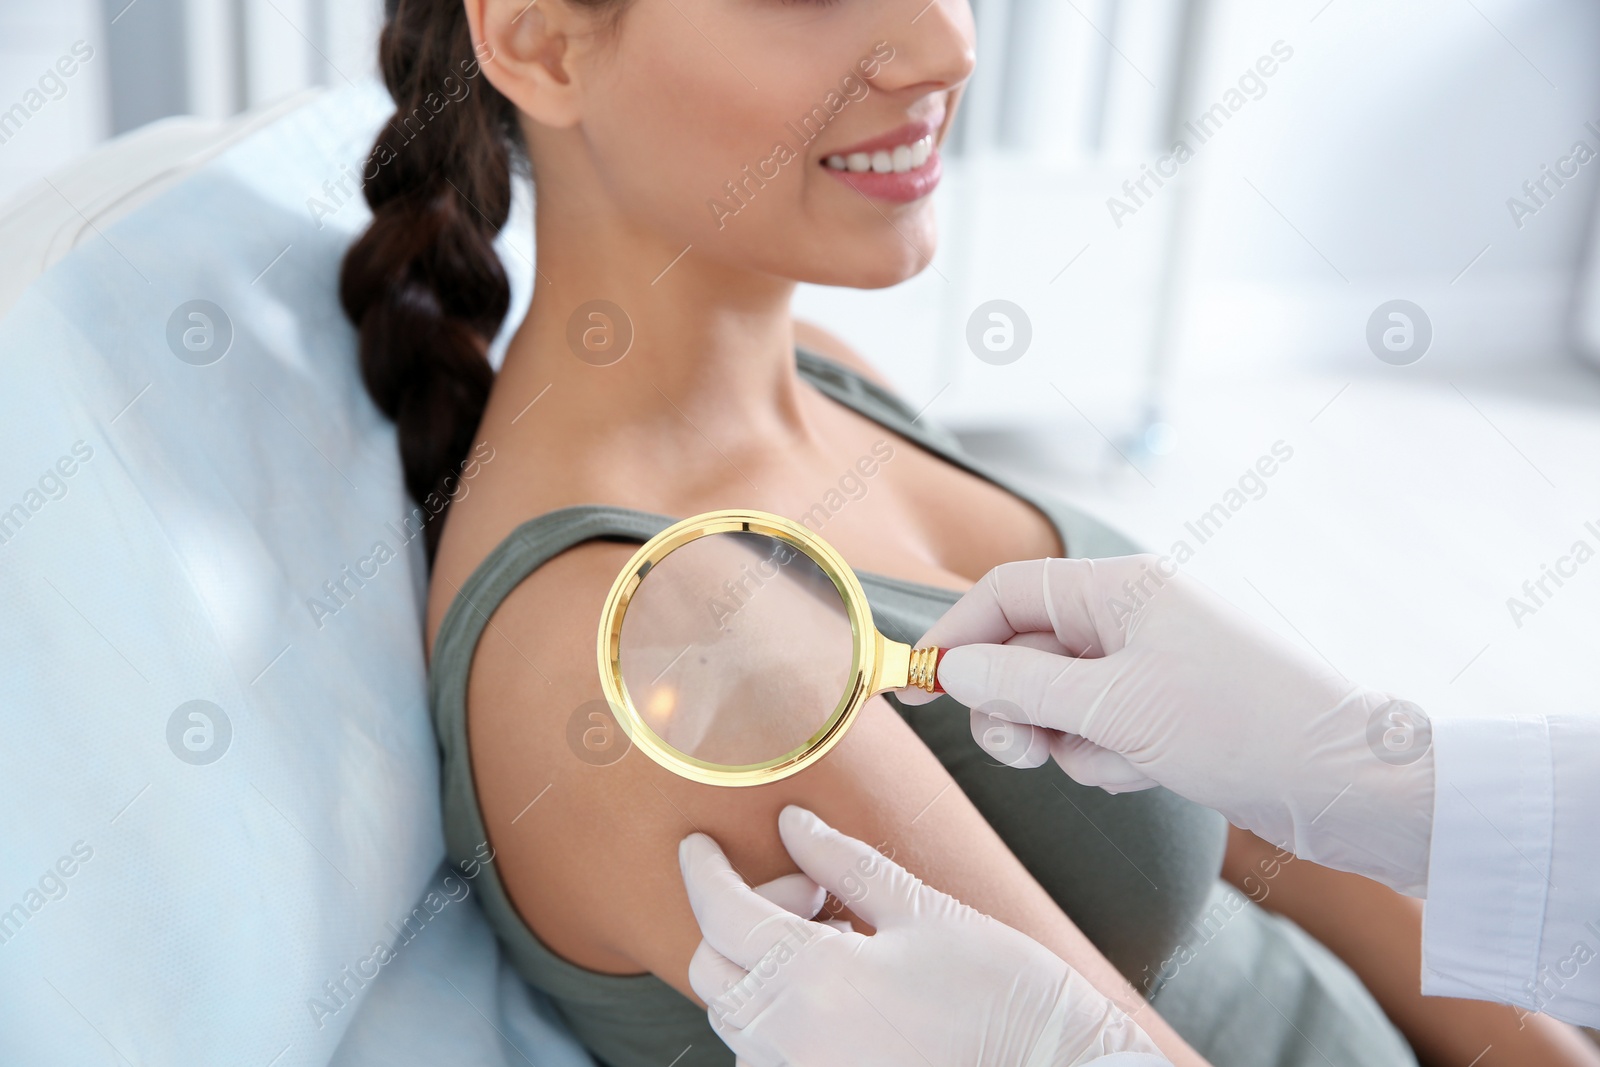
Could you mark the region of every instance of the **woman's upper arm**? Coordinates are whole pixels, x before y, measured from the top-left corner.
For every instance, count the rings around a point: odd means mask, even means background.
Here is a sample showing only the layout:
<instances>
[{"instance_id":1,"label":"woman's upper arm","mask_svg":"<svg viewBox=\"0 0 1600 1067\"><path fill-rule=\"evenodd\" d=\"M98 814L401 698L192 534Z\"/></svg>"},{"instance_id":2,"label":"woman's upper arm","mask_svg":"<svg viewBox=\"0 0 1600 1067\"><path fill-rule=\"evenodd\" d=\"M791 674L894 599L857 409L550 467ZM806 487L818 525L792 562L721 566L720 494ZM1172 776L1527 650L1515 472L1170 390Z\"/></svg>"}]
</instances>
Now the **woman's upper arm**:
<instances>
[{"instance_id":1,"label":"woman's upper arm","mask_svg":"<svg viewBox=\"0 0 1600 1067\"><path fill-rule=\"evenodd\" d=\"M935 757L881 697L871 700L840 745L807 771L770 785L733 789L700 785L677 777L633 749L609 766L581 758L569 739L588 725L586 712L603 707L594 654L599 614L607 589L635 546L593 541L553 559L523 583L496 612L475 656L469 693L469 737L479 798L501 877L524 919L547 946L575 964L612 973L653 972L690 997L687 966L699 938L677 867L678 842L694 829L711 834L752 885L795 870L776 833L777 814L789 802L807 806L842 831L876 845L925 881L1039 940L1133 1012L1144 1005L1111 966L1065 917L967 799ZM1158 1040L1171 1033L1147 1010L1140 1019Z\"/></svg>"},{"instance_id":2,"label":"woman's upper arm","mask_svg":"<svg viewBox=\"0 0 1600 1067\"><path fill-rule=\"evenodd\" d=\"M995 852L988 865L960 864L961 884L969 890L988 885L996 896L1030 898L1039 887L1020 893L1007 883L1030 879L956 789L940 765L883 700L873 700L840 746L806 772L768 786L731 789L700 785L677 777L633 749L611 764L585 757L580 735L603 704L595 657L596 629L605 592L635 546L593 541L562 554L531 575L496 611L475 655L469 692L469 739L479 800L508 892L541 941L574 963L619 974L649 969L687 993L687 963L699 938L677 869L677 845L693 829L711 834L752 884L795 870L776 837L777 814L786 803L803 803L843 830L884 847L936 885L962 852Z\"/></svg>"}]
</instances>

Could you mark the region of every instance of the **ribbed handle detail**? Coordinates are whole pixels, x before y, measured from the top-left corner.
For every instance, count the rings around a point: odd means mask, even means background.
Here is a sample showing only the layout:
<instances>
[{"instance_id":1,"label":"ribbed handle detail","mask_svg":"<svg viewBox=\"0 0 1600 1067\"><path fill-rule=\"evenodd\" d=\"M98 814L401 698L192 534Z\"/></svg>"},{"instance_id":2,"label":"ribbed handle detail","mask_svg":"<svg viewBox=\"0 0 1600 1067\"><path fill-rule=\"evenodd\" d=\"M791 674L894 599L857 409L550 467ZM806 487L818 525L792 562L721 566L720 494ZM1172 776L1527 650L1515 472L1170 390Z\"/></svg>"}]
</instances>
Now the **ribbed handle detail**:
<instances>
[{"instance_id":1,"label":"ribbed handle detail","mask_svg":"<svg viewBox=\"0 0 1600 1067\"><path fill-rule=\"evenodd\" d=\"M912 650L910 654L908 684L932 693L944 692L937 680L937 667L946 650L931 646Z\"/></svg>"}]
</instances>

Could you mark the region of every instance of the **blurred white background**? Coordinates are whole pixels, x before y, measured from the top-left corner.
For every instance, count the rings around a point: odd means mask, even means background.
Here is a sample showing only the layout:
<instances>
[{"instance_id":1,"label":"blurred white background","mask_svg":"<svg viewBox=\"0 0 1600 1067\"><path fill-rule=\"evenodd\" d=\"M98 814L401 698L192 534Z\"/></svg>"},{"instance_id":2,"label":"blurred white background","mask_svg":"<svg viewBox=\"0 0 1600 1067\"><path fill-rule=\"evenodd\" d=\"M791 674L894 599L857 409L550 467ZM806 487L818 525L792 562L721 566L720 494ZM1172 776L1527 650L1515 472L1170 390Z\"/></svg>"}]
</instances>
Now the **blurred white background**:
<instances>
[{"instance_id":1,"label":"blurred white background","mask_svg":"<svg viewBox=\"0 0 1600 1067\"><path fill-rule=\"evenodd\" d=\"M1577 0L977 0L981 60L938 199L945 234L936 261L918 278L884 294L804 288L798 310L848 338L931 417L960 431L973 449L1112 517L1154 548L1190 540L1194 572L1352 676L1465 709L1513 702L1592 707L1593 636L1600 631L1600 563L1571 579L1517 625L1509 601L1582 538L1600 548L1600 281L1595 280L1597 161L1574 151L1600 152L1600 4ZM218 119L304 90L371 78L381 0L0 0L0 199L115 135L174 114ZM1421 359L1402 366L1380 360L1368 340L1369 318L1397 298L1417 305L1432 337ZM978 357L969 343L969 321L989 300L1009 300L1027 320L1032 343L1010 363ZM1202 547L1184 525L1225 498L1242 473L1281 440L1295 456ZM79 41L93 52L68 79L40 81ZM1181 139L1192 159L1163 163ZM1148 172L1177 169L1157 187Z\"/></svg>"},{"instance_id":2,"label":"blurred white background","mask_svg":"<svg viewBox=\"0 0 1600 1067\"><path fill-rule=\"evenodd\" d=\"M957 383L937 409L947 423L978 429L1054 416L1052 388L1016 390L1016 377L1042 383L1059 369L1097 406L1112 395L1128 401L1173 374L1370 366L1349 327L1385 300L1404 296L1426 309L1457 373L1503 371L1556 397L1572 388L1572 358L1587 347L1579 297L1595 215L1596 167L1584 166L1518 226L1507 205L1582 140L1600 152L1600 8L1583 0L1291 0L977 0L982 62L965 110L950 178L939 193L946 238L933 268L892 295L806 292L802 309L834 324L911 390ZM0 110L0 200L106 138L173 114L222 118L305 89L371 78L383 0L62 0L45 6L7 0L0 7ZM973 363L963 335L969 310L988 298L1011 299L1029 315L1038 352L1002 376ZM1245 101L1202 143L1193 126L1274 49L1288 58L1236 99ZM1143 204L1125 193L1181 139L1194 156ZM39 83L76 42L92 55L73 76ZM1110 197L1135 209L1114 218Z\"/></svg>"}]
</instances>

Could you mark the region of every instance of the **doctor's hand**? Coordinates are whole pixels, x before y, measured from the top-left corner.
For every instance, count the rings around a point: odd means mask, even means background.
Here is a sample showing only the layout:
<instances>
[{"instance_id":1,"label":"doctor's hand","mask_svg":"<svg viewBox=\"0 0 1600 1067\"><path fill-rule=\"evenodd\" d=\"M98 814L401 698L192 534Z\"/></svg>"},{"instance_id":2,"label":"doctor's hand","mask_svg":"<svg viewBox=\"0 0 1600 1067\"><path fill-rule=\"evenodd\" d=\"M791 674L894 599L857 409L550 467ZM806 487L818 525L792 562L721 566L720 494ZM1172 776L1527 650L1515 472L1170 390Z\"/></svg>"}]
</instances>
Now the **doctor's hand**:
<instances>
[{"instance_id":1,"label":"doctor's hand","mask_svg":"<svg viewBox=\"0 0 1600 1067\"><path fill-rule=\"evenodd\" d=\"M714 840L700 833L684 838L679 855L690 902L704 936L688 969L692 989L706 1002L713 1027L746 1067L829 1067L842 1063L868 1063L885 1067L1070 1067L1121 1052L1146 1054L1104 1061L1129 1067L1164 1064L1153 1043L1129 1016L1039 943L930 887L859 840L840 834L804 808L789 806L780 814L779 829L786 848L803 871L754 890L735 872ZM812 893L798 911L820 912L827 889L877 931L870 937L784 909L806 895L786 883L808 879Z\"/></svg>"},{"instance_id":2,"label":"doctor's hand","mask_svg":"<svg viewBox=\"0 0 1600 1067\"><path fill-rule=\"evenodd\" d=\"M1055 558L1004 564L992 570L943 616L918 642L947 648L937 676L946 692L972 709L974 737L1012 766L1037 766L1051 756L1077 781L1116 792L1159 785L1224 814L1230 821L1303 858L1372 877L1413 896L1425 893L1433 802L1433 761L1428 720L1420 708L1354 684L1328 665L1265 630L1164 558L1144 555L1096 560ZM896 694L907 705L933 699L914 688Z\"/></svg>"}]
</instances>

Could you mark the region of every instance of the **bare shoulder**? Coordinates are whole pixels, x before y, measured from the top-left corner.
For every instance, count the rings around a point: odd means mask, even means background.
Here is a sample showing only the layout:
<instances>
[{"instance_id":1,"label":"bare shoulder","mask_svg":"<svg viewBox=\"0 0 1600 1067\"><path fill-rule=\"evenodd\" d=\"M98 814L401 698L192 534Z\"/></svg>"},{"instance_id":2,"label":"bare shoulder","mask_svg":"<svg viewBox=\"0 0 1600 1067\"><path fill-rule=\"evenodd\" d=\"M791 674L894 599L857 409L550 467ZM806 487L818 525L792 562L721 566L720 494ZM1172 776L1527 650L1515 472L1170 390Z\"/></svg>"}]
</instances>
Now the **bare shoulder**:
<instances>
[{"instance_id":1,"label":"bare shoulder","mask_svg":"<svg viewBox=\"0 0 1600 1067\"><path fill-rule=\"evenodd\" d=\"M468 729L474 782L501 878L523 919L550 948L568 960L598 970L622 974L647 969L628 923L617 920L642 905L617 878L622 857L662 859L649 854L647 842L664 849L675 828L664 823L649 775L608 714L600 685L595 651L599 617L610 584L637 546L592 540L565 551L530 574L494 611L473 659L468 697Z\"/></svg>"},{"instance_id":2,"label":"bare shoulder","mask_svg":"<svg viewBox=\"0 0 1600 1067\"><path fill-rule=\"evenodd\" d=\"M877 385L892 391L893 387L870 363L843 339L815 324L796 318L794 325L796 343L800 346L850 368Z\"/></svg>"}]
</instances>

